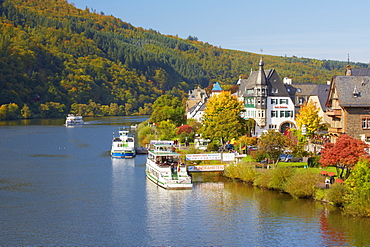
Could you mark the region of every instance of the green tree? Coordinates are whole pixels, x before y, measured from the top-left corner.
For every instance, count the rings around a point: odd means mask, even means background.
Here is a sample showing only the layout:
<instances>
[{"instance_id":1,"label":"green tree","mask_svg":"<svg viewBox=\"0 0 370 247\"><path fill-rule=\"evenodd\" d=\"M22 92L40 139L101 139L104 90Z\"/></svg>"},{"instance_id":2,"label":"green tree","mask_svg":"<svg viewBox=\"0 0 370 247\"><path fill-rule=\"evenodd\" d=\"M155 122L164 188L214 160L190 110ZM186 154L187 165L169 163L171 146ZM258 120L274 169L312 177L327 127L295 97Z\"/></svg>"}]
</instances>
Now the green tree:
<instances>
[{"instance_id":1,"label":"green tree","mask_svg":"<svg viewBox=\"0 0 370 247\"><path fill-rule=\"evenodd\" d=\"M180 126L185 123L185 108L183 107L179 98L169 95L162 95L155 101L152 107L153 107L153 112L150 118L150 122L157 123L168 120L173 122L176 126Z\"/></svg>"},{"instance_id":2,"label":"green tree","mask_svg":"<svg viewBox=\"0 0 370 247\"><path fill-rule=\"evenodd\" d=\"M22 118L27 119L31 117L32 116L32 112L29 107L25 104L24 105L21 110L21 112Z\"/></svg>"},{"instance_id":3,"label":"green tree","mask_svg":"<svg viewBox=\"0 0 370 247\"><path fill-rule=\"evenodd\" d=\"M365 159L361 159L355 166L352 173L349 178L345 181L345 185L346 185L349 191L346 202L344 205L345 212L349 214L364 217L370 217L370 170L369 165L370 167L370 162Z\"/></svg>"},{"instance_id":4,"label":"green tree","mask_svg":"<svg viewBox=\"0 0 370 247\"><path fill-rule=\"evenodd\" d=\"M275 161L275 167L276 167L279 161L279 156L288 148L292 146L291 140L286 136L281 133L274 130L270 130L267 132L262 133L262 134L258 140L258 144L259 151L266 152L266 153L269 158L270 159Z\"/></svg>"},{"instance_id":5,"label":"green tree","mask_svg":"<svg viewBox=\"0 0 370 247\"><path fill-rule=\"evenodd\" d=\"M156 128L159 139L164 140L171 140L175 138L176 136L176 125L169 120L165 120L167 121L162 121L158 124Z\"/></svg>"},{"instance_id":6,"label":"green tree","mask_svg":"<svg viewBox=\"0 0 370 247\"><path fill-rule=\"evenodd\" d=\"M244 135L246 132L245 120L241 116L241 112L243 111L244 107L242 103L236 97L231 95L230 92L223 92L219 94L212 96L207 104L203 118L201 132L204 138L208 138L212 141L221 141L221 145L222 144L229 140L236 139L242 135Z\"/></svg>"}]
</instances>

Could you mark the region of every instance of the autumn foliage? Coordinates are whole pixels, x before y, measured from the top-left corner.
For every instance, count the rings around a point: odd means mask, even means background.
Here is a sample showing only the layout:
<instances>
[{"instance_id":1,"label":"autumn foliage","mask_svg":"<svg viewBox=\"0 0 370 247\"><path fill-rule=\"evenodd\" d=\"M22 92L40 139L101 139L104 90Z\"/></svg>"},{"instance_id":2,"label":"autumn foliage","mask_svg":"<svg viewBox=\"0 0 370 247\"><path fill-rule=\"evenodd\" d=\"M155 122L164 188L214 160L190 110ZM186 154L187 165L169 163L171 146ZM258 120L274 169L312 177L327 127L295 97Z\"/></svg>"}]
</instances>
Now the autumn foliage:
<instances>
[{"instance_id":1,"label":"autumn foliage","mask_svg":"<svg viewBox=\"0 0 370 247\"><path fill-rule=\"evenodd\" d=\"M179 127L177 127L176 132L177 130L177 134L186 133L186 134L190 134L193 130L193 128L189 125L183 125Z\"/></svg>"},{"instance_id":2,"label":"autumn foliage","mask_svg":"<svg viewBox=\"0 0 370 247\"><path fill-rule=\"evenodd\" d=\"M335 166L338 168L342 169L342 173L340 175L341 178L345 170L347 171L346 178L349 176L351 170L359 160L360 157L368 158L367 150L369 146L361 140L350 137L349 135L343 134L337 140L335 144L331 143L325 144L322 150L322 154L320 160L321 166Z\"/></svg>"}]
</instances>

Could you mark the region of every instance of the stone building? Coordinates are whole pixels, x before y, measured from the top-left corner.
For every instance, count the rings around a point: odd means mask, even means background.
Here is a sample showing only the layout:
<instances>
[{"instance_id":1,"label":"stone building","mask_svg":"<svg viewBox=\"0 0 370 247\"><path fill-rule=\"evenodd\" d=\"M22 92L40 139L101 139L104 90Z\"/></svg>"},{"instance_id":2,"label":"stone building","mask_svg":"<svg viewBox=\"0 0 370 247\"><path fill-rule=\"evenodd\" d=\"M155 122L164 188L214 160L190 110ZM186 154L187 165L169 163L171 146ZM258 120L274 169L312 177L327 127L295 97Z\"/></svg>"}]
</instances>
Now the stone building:
<instances>
[{"instance_id":1,"label":"stone building","mask_svg":"<svg viewBox=\"0 0 370 247\"><path fill-rule=\"evenodd\" d=\"M335 142L335 137L341 134L347 134L354 138L364 140L362 141L370 142L370 75L368 75L370 70L366 69L352 69L348 67L345 76L335 76L332 78L328 97L326 104L328 108L326 113L331 119L331 126L328 131Z\"/></svg>"}]
</instances>

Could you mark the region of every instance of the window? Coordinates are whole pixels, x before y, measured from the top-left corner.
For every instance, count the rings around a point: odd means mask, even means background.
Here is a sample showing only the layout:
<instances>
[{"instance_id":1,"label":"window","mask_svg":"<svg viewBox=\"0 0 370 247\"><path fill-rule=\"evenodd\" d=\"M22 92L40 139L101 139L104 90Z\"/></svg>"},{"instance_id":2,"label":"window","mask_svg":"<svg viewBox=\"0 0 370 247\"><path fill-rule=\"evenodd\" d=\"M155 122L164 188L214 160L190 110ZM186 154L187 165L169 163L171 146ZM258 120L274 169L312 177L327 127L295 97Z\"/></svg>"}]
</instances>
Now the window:
<instances>
[{"instance_id":1,"label":"window","mask_svg":"<svg viewBox=\"0 0 370 247\"><path fill-rule=\"evenodd\" d=\"M278 93L278 89L276 88L272 88L271 91L271 93Z\"/></svg>"},{"instance_id":2,"label":"window","mask_svg":"<svg viewBox=\"0 0 370 247\"><path fill-rule=\"evenodd\" d=\"M299 98L299 105L303 105L304 101L304 99L303 98Z\"/></svg>"},{"instance_id":3,"label":"window","mask_svg":"<svg viewBox=\"0 0 370 247\"><path fill-rule=\"evenodd\" d=\"M278 104L278 99L276 99L272 98L271 100L271 104Z\"/></svg>"},{"instance_id":4,"label":"window","mask_svg":"<svg viewBox=\"0 0 370 247\"><path fill-rule=\"evenodd\" d=\"M288 99L280 99L280 104L288 104Z\"/></svg>"},{"instance_id":5,"label":"window","mask_svg":"<svg viewBox=\"0 0 370 247\"><path fill-rule=\"evenodd\" d=\"M277 127L277 125L270 124L269 127L269 129L276 129Z\"/></svg>"},{"instance_id":6,"label":"window","mask_svg":"<svg viewBox=\"0 0 370 247\"><path fill-rule=\"evenodd\" d=\"M277 117L278 112L276 111L271 111L271 115L272 119L273 117Z\"/></svg>"},{"instance_id":7,"label":"window","mask_svg":"<svg viewBox=\"0 0 370 247\"><path fill-rule=\"evenodd\" d=\"M280 118L284 118L293 117L293 111L280 111Z\"/></svg>"},{"instance_id":8,"label":"window","mask_svg":"<svg viewBox=\"0 0 370 247\"><path fill-rule=\"evenodd\" d=\"M370 129L370 116L362 116L362 129Z\"/></svg>"}]
</instances>

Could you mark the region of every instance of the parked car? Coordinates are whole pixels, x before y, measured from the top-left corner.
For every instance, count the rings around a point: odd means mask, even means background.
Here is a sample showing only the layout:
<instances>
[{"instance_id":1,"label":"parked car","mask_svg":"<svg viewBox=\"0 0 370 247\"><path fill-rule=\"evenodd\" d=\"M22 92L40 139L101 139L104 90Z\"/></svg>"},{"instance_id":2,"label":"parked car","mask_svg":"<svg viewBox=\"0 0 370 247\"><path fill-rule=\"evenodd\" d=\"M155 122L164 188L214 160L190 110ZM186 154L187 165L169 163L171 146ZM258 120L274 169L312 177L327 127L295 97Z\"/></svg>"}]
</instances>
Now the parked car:
<instances>
[{"instance_id":1,"label":"parked car","mask_svg":"<svg viewBox=\"0 0 370 247\"><path fill-rule=\"evenodd\" d=\"M302 162L303 160L303 158L301 157L296 157L290 154L288 155L287 155L284 161L287 162Z\"/></svg>"},{"instance_id":2,"label":"parked car","mask_svg":"<svg viewBox=\"0 0 370 247\"><path fill-rule=\"evenodd\" d=\"M285 153L281 154L280 153L279 160L281 161L285 161L285 160L287 156L287 154Z\"/></svg>"}]
</instances>

